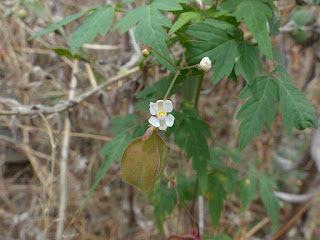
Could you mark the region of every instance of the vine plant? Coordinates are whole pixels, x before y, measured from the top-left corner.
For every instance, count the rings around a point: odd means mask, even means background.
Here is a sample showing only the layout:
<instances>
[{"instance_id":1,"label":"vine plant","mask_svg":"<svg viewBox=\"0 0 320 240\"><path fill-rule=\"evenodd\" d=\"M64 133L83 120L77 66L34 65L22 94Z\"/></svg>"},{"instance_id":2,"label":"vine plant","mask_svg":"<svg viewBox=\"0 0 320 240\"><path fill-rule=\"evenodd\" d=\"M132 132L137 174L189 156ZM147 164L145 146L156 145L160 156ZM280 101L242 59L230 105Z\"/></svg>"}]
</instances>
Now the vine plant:
<instances>
[{"instance_id":1,"label":"vine plant","mask_svg":"<svg viewBox=\"0 0 320 240\"><path fill-rule=\"evenodd\" d=\"M200 239L197 222L183 202L194 199L199 194L208 199L213 227L218 228L224 201L228 195L236 191L240 193L241 207L244 211L257 196L258 190L276 231L279 225L279 203L273 192L275 184L269 176L261 173L252 164L245 174L239 173L237 169L225 167L221 159L222 155L230 155L237 165L241 162L241 152L256 135L260 135L266 125L270 127L281 110L283 122L288 133L292 132L293 127L302 130L308 127L317 127L318 121L313 107L304 95L293 83L278 52L272 48L270 37L279 34L278 10L273 0L223 0L219 1L199 0L150 0L147 4L132 10L126 10L126 6L137 0L123 0L123 4L97 6L70 16L32 36L31 39L47 34L83 16L88 15L83 24L74 31L70 44L71 50L55 50L58 54L84 60L77 52L82 45L95 39L99 33L103 35L118 28L122 34L135 26L135 38L137 42L142 41L146 48L143 52L144 57L141 63L150 58L154 58L171 73L154 84L143 89L136 96L139 100L136 113L114 118L111 122L115 125L110 131L119 133L101 151L107 156L97 174L97 178L82 206L81 211L91 195L112 164L116 159L121 159L121 169L124 180L135 186L143 193L148 193L155 206L155 215L160 229L165 218L172 213L177 203L182 205L194 221L196 228L195 238ZM207 139L211 138L210 127L200 114L198 107L200 92L205 73L213 63L212 83L217 84L223 77L230 77L236 81L241 75L247 84L238 97L246 100L236 116L241 122L239 129L240 133L239 150L230 148L217 141L214 147L209 147ZM191 161L196 175L190 178L176 178L177 170L165 171L166 180L161 178L167 162L167 149L165 141L159 134L159 130L166 130L165 137L173 136L174 141ZM166 98L188 89L180 106L173 108L172 102ZM182 56L173 56L168 49L181 45L186 50ZM149 128L146 118L141 124L138 117L138 112L147 112L149 108L151 115ZM239 24L245 24L252 35L247 37L240 28ZM189 194L185 194L190 185L194 184L196 190ZM121 16L120 20L113 24L116 13ZM264 67L262 59L274 63ZM168 180L173 187L167 187ZM173 17L169 18L168 13Z\"/></svg>"}]
</instances>

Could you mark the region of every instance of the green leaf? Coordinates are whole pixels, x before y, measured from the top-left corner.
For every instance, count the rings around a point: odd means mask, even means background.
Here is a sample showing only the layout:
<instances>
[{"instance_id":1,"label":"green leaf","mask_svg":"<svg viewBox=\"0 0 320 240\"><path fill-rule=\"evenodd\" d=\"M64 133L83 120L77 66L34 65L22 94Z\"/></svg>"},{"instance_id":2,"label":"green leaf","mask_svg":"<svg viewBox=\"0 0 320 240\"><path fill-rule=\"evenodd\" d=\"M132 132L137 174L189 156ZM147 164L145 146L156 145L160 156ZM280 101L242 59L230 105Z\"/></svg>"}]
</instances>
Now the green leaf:
<instances>
[{"instance_id":1,"label":"green leaf","mask_svg":"<svg viewBox=\"0 0 320 240\"><path fill-rule=\"evenodd\" d=\"M209 175L209 187L208 191L209 201L209 209L211 216L214 229L218 229L220 220L221 213L223 209L223 203L226 198L227 194L225 190L224 191L223 183L221 182L217 172L214 172Z\"/></svg>"},{"instance_id":2,"label":"green leaf","mask_svg":"<svg viewBox=\"0 0 320 240\"><path fill-rule=\"evenodd\" d=\"M238 56L237 44L237 40L229 35L228 33L207 23L202 22L197 24L192 25L185 28L185 32L193 37L194 37L200 40L188 40L184 42L187 48L187 56L189 64L196 64L200 62L203 57L209 57L212 63L215 63L213 74L213 83L216 83L221 80L223 76L229 76L233 69L236 59Z\"/></svg>"},{"instance_id":3,"label":"green leaf","mask_svg":"<svg viewBox=\"0 0 320 240\"><path fill-rule=\"evenodd\" d=\"M155 188L156 189L149 194L149 195L154 205L154 214L156 218L158 226L158 227L163 234L163 223L165 220L167 215L173 214L172 213L177 202L176 194L174 190L172 189L167 189L169 188L165 185L159 185L159 186Z\"/></svg>"},{"instance_id":4,"label":"green leaf","mask_svg":"<svg viewBox=\"0 0 320 240\"><path fill-rule=\"evenodd\" d=\"M113 21L115 9L111 7L101 7L96 10L96 11L92 13L86 18L86 22L79 27L75 31L72 35L72 40L70 44L72 54L75 54L79 47L80 47L85 43L91 42L91 41L95 39L99 32L102 36L106 34L109 30Z\"/></svg>"},{"instance_id":5,"label":"green leaf","mask_svg":"<svg viewBox=\"0 0 320 240\"><path fill-rule=\"evenodd\" d=\"M79 214L82 212L85 206L92 195L94 191L101 181L114 161L119 158L120 158L126 147L132 139L132 138L131 134L127 131L125 131L114 137L112 141L108 142L102 151L102 154L106 154L105 160L104 161L99 169L97 173L97 177L87 196L81 206L80 211L79 209Z\"/></svg>"},{"instance_id":6,"label":"green leaf","mask_svg":"<svg viewBox=\"0 0 320 240\"><path fill-rule=\"evenodd\" d=\"M112 132L121 132L128 129L129 128L133 127L137 122L138 120L137 116L134 114L129 114L125 116L119 116L112 119L111 120L110 122L114 125L110 130Z\"/></svg>"},{"instance_id":7,"label":"green leaf","mask_svg":"<svg viewBox=\"0 0 320 240\"><path fill-rule=\"evenodd\" d=\"M224 234L219 234L221 235L216 236L215 240L232 240L230 237Z\"/></svg>"},{"instance_id":8,"label":"green leaf","mask_svg":"<svg viewBox=\"0 0 320 240\"><path fill-rule=\"evenodd\" d=\"M167 46L166 41L169 39L166 31L163 27L171 28L171 21L160 10L181 10L182 8L179 2L185 2L177 0L170 1L156 0L151 3L151 5L145 5L133 10L128 12L123 18L119 20L114 29L121 28L121 33L124 33L137 24L135 34L135 38L138 43L142 39L144 44L152 47L166 58L172 62ZM160 63L174 73L177 69L171 65L165 60L157 54L155 52L154 56L158 59Z\"/></svg>"},{"instance_id":9,"label":"green leaf","mask_svg":"<svg viewBox=\"0 0 320 240\"><path fill-rule=\"evenodd\" d=\"M186 151L188 158L192 158L192 165L194 170L196 171L199 178L201 192L205 194L208 184L207 167L210 156L209 148L205 137L211 137L210 127L200 116L197 110L191 107L182 106L181 110L183 111L183 114L176 112L173 113L175 117L175 141L182 150L186 147Z\"/></svg>"},{"instance_id":10,"label":"green leaf","mask_svg":"<svg viewBox=\"0 0 320 240\"><path fill-rule=\"evenodd\" d=\"M134 140L128 145L123 154L121 161L121 172L123 177L125 181L132 185L136 187L144 194L148 193L153 189L155 182L162 174L166 164L167 158L167 147L165 143L161 137L157 134L153 133L152 137L146 141L143 141L141 137Z\"/></svg>"},{"instance_id":11,"label":"green leaf","mask_svg":"<svg viewBox=\"0 0 320 240\"><path fill-rule=\"evenodd\" d=\"M70 51L70 50L63 48L52 48L53 51L57 54L62 57L66 57L68 58L81 60L87 62L89 62L89 60L78 54L73 55Z\"/></svg>"},{"instance_id":12,"label":"green leaf","mask_svg":"<svg viewBox=\"0 0 320 240\"><path fill-rule=\"evenodd\" d=\"M279 226L279 221L280 209L279 202L274 193L273 192L273 188L277 187L276 186L274 182L268 177L267 176L264 176L260 177L260 182L259 186L260 190L260 194L262 199L262 201L265 206L267 210L268 214L271 218L272 224L273 222L274 231L277 231Z\"/></svg>"},{"instance_id":13,"label":"green leaf","mask_svg":"<svg viewBox=\"0 0 320 240\"><path fill-rule=\"evenodd\" d=\"M283 116L283 120L288 133L291 134L293 126L294 125L298 130L302 130L308 127L318 128L318 120L314 108L303 93L293 84L289 75L288 75L284 66L278 65L274 72L280 77L282 81L277 81L279 87L280 105Z\"/></svg>"},{"instance_id":14,"label":"green leaf","mask_svg":"<svg viewBox=\"0 0 320 240\"><path fill-rule=\"evenodd\" d=\"M201 14L197 12L193 11L189 12L184 12L181 14L180 15L178 19L171 28L168 34L170 35L177 31L189 22L192 21L197 21L201 19Z\"/></svg>"},{"instance_id":15,"label":"green leaf","mask_svg":"<svg viewBox=\"0 0 320 240\"><path fill-rule=\"evenodd\" d=\"M273 122L275 114L275 102L278 98L278 86L274 80L276 80L270 76L262 76L257 78L255 82L251 86L247 85L244 90L240 93L239 98L245 98L250 97L243 105L237 114L236 119L243 119L240 125L239 130L241 132L240 137L240 150L244 149L246 146L255 135L260 135L264 127L265 121L270 127Z\"/></svg>"},{"instance_id":16,"label":"green leaf","mask_svg":"<svg viewBox=\"0 0 320 240\"><path fill-rule=\"evenodd\" d=\"M236 9L235 15L238 21L244 20L247 26L257 41L261 50L268 58L272 60L272 53L271 42L269 37L267 23L267 19L272 16L272 11L263 1L259 0L228 0L223 4L222 4L221 8L226 11L231 11L234 9Z\"/></svg>"},{"instance_id":17,"label":"green leaf","mask_svg":"<svg viewBox=\"0 0 320 240\"><path fill-rule=\"evenodd\" d=\"M258 49L248 42L239 42L237 46L237 47L239 54L239 58L235 66L235 72L237 75L241 74L248 84L252 84L254 81L254 77L259 74L259 69L261 64L260 57Z\"/></svg>"},{"instance_id":18,"label":"green leaf","mask_svg":"<svg viewBox=\"0 0 320 240\"><path fill-rule=\"evenodd\" d=\"M265 4L259 0L243 0L240 4L236 13L236 17L239 22L243 18L246 24L253 35L257 41L261 50L268 58L272 60L272 52L271 43L268 32L267 23L267 18L272 16L272 12L270 8Z\"/></svg>"},{"instance_id":19,"label":"green leaf","mask_svg":"<svg viewBox=\"0 0 320 240\"><path fill-rule=\"evenodd\" d=\"M76 20L77 19L90 12L97 9L98 8L94 7L89 9L88 9L70 16L69 16L54 24L49 27L42 30L33 35L28 39L31 40L32 40L36 38L50 33L71 22Z\"/></svg>"},{"instance_id":20,"label":"green leaf","mask_svg":"<svg viewBox=\"0 0 320 240\"><path fill-rule=\"evenodd\" d=\"M251 201L255 199L257 195L257 181L255 177L251 175L245 175L247 176L243 177L240 183L240 196L242 203L241 210L244 211L247 209L251 202Z\"/></svg>"},{"instance_id":21,"label":"green leaf","mask_svg":"<svg viewBox=\"0 0 320 240\"><path fill-rule=\"evenodd\" d=\"M223 182L225 189L228 193L232 193L236 187L237 185L238 180L238 176L237 171L231 168L227 168L225 169L224 170L225 178Z\"/></svg>"}]
</instances>

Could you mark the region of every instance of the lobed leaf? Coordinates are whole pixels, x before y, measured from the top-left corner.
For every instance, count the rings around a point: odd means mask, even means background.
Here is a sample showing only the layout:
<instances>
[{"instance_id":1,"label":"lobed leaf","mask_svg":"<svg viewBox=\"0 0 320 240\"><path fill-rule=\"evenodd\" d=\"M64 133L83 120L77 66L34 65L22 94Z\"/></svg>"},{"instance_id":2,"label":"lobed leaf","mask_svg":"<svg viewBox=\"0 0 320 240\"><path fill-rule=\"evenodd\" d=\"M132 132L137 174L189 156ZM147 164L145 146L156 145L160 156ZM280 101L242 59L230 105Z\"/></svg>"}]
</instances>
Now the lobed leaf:
<instances>
[{"instance_id":1,"label":"lobed leaf","mask_svg":"<svg viewBox=\"0 0 320 240\"><path fill-rule=\"evenodd\" d=\"M98 8L94 7L77 13L66 17L58 22L36 33L32 35L29 39L29 40L33 40L34 39L50 33L71 22L74 21L79 18L88 13L97 9Z\"/></svg>"},{"instance_id":2,"label":"lobed leaf","mask_svg":"<svg viewBox=\"0 0 320 240\"><path fill-rule=\"evenodd\" d=\"M270 8L263 1L259 0L228 0L223 3L221 7L224 12L229 12L235 10L235 15L238 21L244 20L247 26L257 41L261 50L268 58L272 60L272 51L271 42L269 36L267 24L267 19L272 16L272 12Z\"/></svg>"},{"instance_id":3,"label":"lobed leaf","mask_svg":"<svg viewBox=\"0 0 320 240\"><path fill-rule=\"evenodd\" d=\"M247 85L244 90L240 93L239 98L245 98L250 97L243 105L237 114L236 119L243 119L240 125L239 130L241 132L240 137L240 149L244 149L246 145L250 142L254 135L260 135L264 127L265 121L270 126L273 122L275 115L275 100L278 100L278 86L275 80L272 76L262 76L257 78L253 85Z\"/></svg>"},{"instance_id":4,"label":"lobed leaf","mask_svg":"<svg viewBox=\"0 0 320 240\"><path fill-rule=\"evenodd\" d=\"M237 46L238 54L239 54L239 58L235 65L235 72L237 75L242 74L243 77L249 85L253 83L254 81L255 76L259 76L259 70L261 63L259 52L257 48L258 47L255 47L250 43L246 41L244 42L239 42Z\"/></svg>"},{"instance_id":5,"label":"lobed leaf","mask_svg":"<svg viewBox=\"0 0 320 240\"><path fill-rule=\"evenodd\" d=\"M211 216L214 229L218 229L220 220L221 213L223 209L223 204L226 199L227 194L225 190L224 189L223 184L220 180L219 176L216 174L219 172L214 172L209 175L209 188L208 192L209 202L209 209Z\"/></svg>"},{"instance_id":6,"label":"lobed leaf","mask_svg":"<svg viewBox=\"0 0 320 240\"><path fill-rule=\"evenodd\" d=\"M277 231L279 226L279 221L280 209L279 202L274 193L273 192L273 188L275 188L275 184L269 177L265 176L261 176L260 178L260 182L259 186L260 190L260 194L262 199L262 201L265 206L273 224L274 230L275 231Z\"/></svg>"},{"instance_id":7,"label":"lobed leaf","mask_svg":"<svg viewBox=\"0 0 320 240\"><path fill-rule=\"evenodd\" d=\"M113 21L114 17L114 12L115 12L114 8L110 7L99 7L96 11L92 13L86 18L86 22L79 27L75 31L72 35L72 40L70 44L72 54L75 54L79 47L81 47L84 43L89 42L90 42L95 39L99 32L102 36L106 34L109 30Z\"/></svg>"},{"instance_id":8,"label":"lobed leaf","mask_svg":"<svg viewBox=\"0 0 320 240\"><path fill-rule=\"evenodd\" d=\"M242 202L241 211L245 211L247 209L253 199L254 200L257 196L257 181L255 177L251 175L248 175L244 176L240 183L240 197Z\"/></svg>"},{"instance_id":9,"label":"lobed leaf","mask_svg":"<svg viewBox=\"0 0 320 240\"><path fill-rule=\"evenodd\" d=\"M193 11L189 11L191 12L185 12L181 13L178 19L171 28L168 34L170 35L174 33L180 29L189 22L191 21L195 21L200 20L201 16L201 14L197 12Z\"/></svg>"}]
</instances>

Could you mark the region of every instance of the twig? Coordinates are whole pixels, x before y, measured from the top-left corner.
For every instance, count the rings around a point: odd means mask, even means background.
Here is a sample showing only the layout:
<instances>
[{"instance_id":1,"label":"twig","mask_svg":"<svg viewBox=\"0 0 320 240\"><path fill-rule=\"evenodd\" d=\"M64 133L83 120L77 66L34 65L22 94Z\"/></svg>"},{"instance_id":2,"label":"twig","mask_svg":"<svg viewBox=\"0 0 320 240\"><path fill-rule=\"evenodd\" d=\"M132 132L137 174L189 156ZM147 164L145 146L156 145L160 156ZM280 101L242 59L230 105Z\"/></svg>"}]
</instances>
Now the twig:
<instances>
[{"instance_id":1,"label":"twig","mask_svg":"<svg viewBox=\"0 0 320 240\"><path fill-rule=\"evenodd\" d=\"M317 197L319 196L320 192L319 190L318 192L310 201L306 203L304 207L300 209L298 213L290 219L290 220L285 226L281 228L277 234L272 238L272 240L276 240L280 238L283 234L287 232L290 227L294 224L296 220L300 217L310 208Z\"/></svg>"},{"instance_id":2,"label":"twig","mask_svg":"<svg viewBox=\"0 0 320 240\"><path fill-rule=\"evenodd\" d=\"M53 106L45 106L40 104L32 105L20 105L17 107L15 107L11 110L0 110L0 115L32 115L41 113L45 115L55 113L61 112L73 107L86 99L101 89L115 82L136 72L140 70L139 67L136 67L126 72L127 73L120 74L110 79L109 81L104 83L93 89L91 89L83 93L76 97L74 97L68 100L63 100L59 102ZM0 98L0 103L7 104L8 99L4 98Z\"/></svg>"},{"instance_id":3,"label":"twig","mask_svg":"<svg viewBox=\"0 0 320 240\"><path fill-rule=\"evenodd\" d=\"M49 191L48 201L47 208L49 210L45 211L46 218L45 222L45 226L44 235L45 237L49 227L49 218L50 214L49 214L51 206L52 192L53 182L55 163L56 158L55 153L55 145L51 128L48 121L45 116L41 113L38 115L40 115L44 122L45 126L46 126L50 141L51 149L51 167Z\"/></svg>"},{"instance_id":4,"label":"twig","mask_svg":"<svg viewBox=\"0 0 320 240\"><path fill-rule=\"evenodd\" d=\"M244 240L250 238L252 236L264 226L268 223L270 222L270 217L266 217L263 219L257 224L252 228L251 228L249 232L247 232L242 240Z\"/></svg>"},{"instance_id":5,"label":"twig","mask_svg":"<svg viewBox=\"0 0 320 240\"><path fill-rule=\"evenodd\" d=\"M197 236L199 236L199 226L197 221L194 217L190 212L188 209L181 200L177 187L177 182L169 179L169 180L173 185L174 186L177 198L177 204L180 204L188 214L196 226L197 230Z\"/></svg>"},{"instance_id":6,"label":"twig","mask_svg":"<svg viewBox=\"0 0 320 240\"><path fill-rule=\"evenodd\" d=\"M94 134L84 133L75 132L71 132L69 133L70 137L74 137L87 138L105 141L111 141L112 139L111 137ZM27 125L18 125L18 127L26 130L27 131L31 131L44 132L48 131L46 129L42 128L35 127ZM52 133L58 135L65 135L68 134L64 131L60 132L60 131L55 129L51 129ZM3 126L10 127L10 123L6 123L0 122L0 126Z\"/></svg>"},{"instance_id":7,"label":"twig","mask_svg":"<svg viewBox=\"0 0 320 240\"><path fill-rule=\"evenodd\" d=\"M56 234L56 240L58 240L62 239L62 234L64 230L65 213L67 196L67 171L68 167L67 162L69 153L68 153L70 138L69 132L70 134L71 125L68 116L68 114L66 114L64 124L64 129L67 133L63 138L61 153L60 172L60 194L59 215L59 219ZM76 75L78 71L78 60L74 60L74 65L72 73L71 83L70 84L69 99L73 99L75 94L75 90L77 85L77 82Z\"/></svg>"}]
</instances>

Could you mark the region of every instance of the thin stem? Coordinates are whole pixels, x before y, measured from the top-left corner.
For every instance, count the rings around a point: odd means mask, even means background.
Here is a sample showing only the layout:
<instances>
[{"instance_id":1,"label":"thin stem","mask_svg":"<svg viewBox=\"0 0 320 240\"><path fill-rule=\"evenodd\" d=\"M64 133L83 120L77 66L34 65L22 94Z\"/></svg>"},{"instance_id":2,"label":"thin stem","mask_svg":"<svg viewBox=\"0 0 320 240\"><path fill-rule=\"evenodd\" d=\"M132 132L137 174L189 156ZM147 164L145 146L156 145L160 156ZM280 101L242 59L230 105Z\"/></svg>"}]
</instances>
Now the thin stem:
<instances>
[{"instance_id":1,"label":"thin stem","mask_svg":"<svg viewBox=\"0 0 320 240\"><path fill-rule=\"evenodd\" d=\"M190 217L192 221L193 221L196 226L197 230L197 236L199 236L199 226L197 221L188 209L181 200L177 187L177 185L176 181L172 181L171 179L171 181L174 186L177 198L178 205L179 203L184 209Z\"/></svg>"},{"instance_id":2,"label":"thin stem","mask_svg":"<svg viewBox=\"0 0 320 240\"><path fill-rule=\"evenodd\" d=\"M173 63L168 59L152 47L150 45L150 49L160 56L162 58L167 61L167 62L178 70L179 70L179 67Z\"/></svg>"},{"instance_id":3,"label":"thin stem","mask_svg":"<svg viewBox=\"0 0 320 240\"><path fill-rule=\"evenodd\" d=\"M200 94L202 84L203 80L203 75L204 77L203 73L201 73L198 80L198 84L196 93L194 107L196 107L197 109L198 106Z\"/></svg>"},{"instance_id":4,"label":"thin stem","mask_svg":"<svg viewBox=\"0 0 320 240\"><path fill-rule=\"evenodd\" d=\"M174 77L165 95L163 99L164 100L166 100L175 82L180 72L180 70L179 68L177 72L176 72Z\"/></svg>"},{"instance_id":5,"label":"thin stem","mask_svg":"<svg viewBox=\"0 0 320 240\"><path fill-rule=\"evenodd\" d=\"M193 214L195 204L198 190L198 179L197 177L194 187L194 192L193 196L192 203L190 210L190 213Z\"/></svg>"},{"instance_id":6,"label":"thin stem","mask_svg":"<svg viewBox=\"0 0 320 240\"><path fill-rule=\"evenodd\" d=\"M196 68L200 65L198 64L193 65L184 67L181 67L180 70L184 70Z\"/></svg>"}]
</instances>

